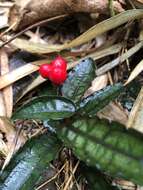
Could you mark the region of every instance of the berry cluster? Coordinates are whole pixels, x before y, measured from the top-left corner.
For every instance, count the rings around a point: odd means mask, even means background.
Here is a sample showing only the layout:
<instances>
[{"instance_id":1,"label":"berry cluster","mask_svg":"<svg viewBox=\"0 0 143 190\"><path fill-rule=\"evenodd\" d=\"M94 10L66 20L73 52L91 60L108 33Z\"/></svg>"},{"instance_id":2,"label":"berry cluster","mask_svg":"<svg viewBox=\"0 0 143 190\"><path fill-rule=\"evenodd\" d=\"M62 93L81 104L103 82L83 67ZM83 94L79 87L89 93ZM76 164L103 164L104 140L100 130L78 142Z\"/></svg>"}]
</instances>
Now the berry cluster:
<instances>
[{"instance_id":1,"label":"berry cluster","mask_svg":"<svg viewBox=\"0 0 143 190\"><path fill-rule=\"evenodd\" d=\"M66 80L67 76L67 70L66 72L67 67L67 63L65 59L64 59L60 56L56 57L50 64L42 64L39 69L39 71L40 75L44 78L48 78L49 79L55 84L59 85L61 84Z\"/></svg>"}]
</instances>

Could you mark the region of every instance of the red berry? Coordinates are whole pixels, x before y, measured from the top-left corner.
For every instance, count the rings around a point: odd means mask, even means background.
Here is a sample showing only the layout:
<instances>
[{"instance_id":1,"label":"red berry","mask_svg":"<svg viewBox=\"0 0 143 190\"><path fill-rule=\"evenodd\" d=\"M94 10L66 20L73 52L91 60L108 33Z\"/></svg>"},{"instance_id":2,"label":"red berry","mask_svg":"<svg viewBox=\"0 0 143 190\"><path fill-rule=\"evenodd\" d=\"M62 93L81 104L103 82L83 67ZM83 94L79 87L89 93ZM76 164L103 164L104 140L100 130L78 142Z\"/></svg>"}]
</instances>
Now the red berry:
<instances>
[{"instance_id":1,"label":"red berry","mask_svg":"<svg viewBox=\"0 0 143 190\"><path fill-rule=\"evenodd\" d=\"M55 84L59 85L63 83L66 79L67 78L67 74L66 70L59 68L53 68L49 74L49 79Z\"/></svg>"},{"instance_id":2,"label":"red berry","mask_svg":"<svg viewBox=\"0 0 143 190\"><path fill-rule=\"evenodd\" d=\"M50 64L42 64L39 69L39 71L40 75L44 78L48 78L49 77L49 73L50 73L52 69L52 65Z\"/></svg>"},{"instance_id":3,"label":"red berry","mask_svg":"<svg viewBox=\"0 0 143 190\"><path fill-rule=\"evenodd\" d=\"M67 65L67 61L63 58L60 56L59 56L55 58L51 63L54 68L58 68L65 69L66 71Z\"/></svg>"}]
</instances>

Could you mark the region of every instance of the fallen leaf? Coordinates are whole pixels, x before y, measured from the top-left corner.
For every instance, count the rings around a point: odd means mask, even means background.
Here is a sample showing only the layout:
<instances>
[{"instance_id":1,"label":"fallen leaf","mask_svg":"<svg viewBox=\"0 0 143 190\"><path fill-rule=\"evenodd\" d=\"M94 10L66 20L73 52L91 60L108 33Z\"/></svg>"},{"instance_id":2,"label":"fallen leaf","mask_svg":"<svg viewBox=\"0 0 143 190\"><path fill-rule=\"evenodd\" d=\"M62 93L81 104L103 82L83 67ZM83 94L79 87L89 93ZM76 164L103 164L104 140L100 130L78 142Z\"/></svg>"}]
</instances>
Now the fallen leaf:
<instances>
[{"instance_id":1,"label":"fallen leaf","mask_svg":"<svg viewBox=\"0 0 143 190\"><path fill-rule=\"evenodd\" d=\"M4 88L9 85L26 76L38 70L40 68L37 66L43 63L49 63L52 59L48 58L50 59L44 59L39 61L35 61L27 64L16 69L2 76L0 76L0 89ZM90 57L94 59L95 60L99 59L106 56L118 53L121 49L122 48L122 44L116 44L108 48L106 48L100 51L98 51L94 53L90 54L84 58ZM82 59L78 59L78 60L71 63L70 61L67 68L70 69L77 65Z\"/></svg>"},{"instance_id":2,"label":"fallen leaf","mask_svg":"<svg viewBox=\"0 0 143 190\"><path fill-rule=\"evenodd\" d=\"M141 8L139 9L143 8L143 0L132 0L134 4L136 7L137 8Z\"/></svg>"},{"instance_id":3,"label":"fallen leaf","mask_svg":"<svg viewBox=\"0 0 143 190\"><path fill-rule=\"evenodd\" d=\"M99 76L95 78L92 82L92 86L85 92L84 97L84 98L92 94L97 91L102 89L107 86L108 81L108 77L107 74L105 74L100 76Z\"/></svg>"},{"instance_id":4,"label":"fallen leaf","mask_svg":"<svg viewBox=\"0 0 143 190\"><path fill-rule=\"evenodd\" d=\"M17 48L33 53L41 54L45 54L55 52L59 52L66 49L75 47L83 44L90 41L91 40L102 34L123 24L131 20L137 19L143 17L143 9L133 9L131 10L125 11L122 13L116 15L95 25L85 32L73 40L71 42L60 45L59 44L55 45L49 45L45 44L37 43L30 42L27 40L20 39L18 38L11 42L12 45Z\"/></svg>"},{"instance_id":5,"label":"fallen leaf","mask_svg":"<svg viewBox=\"0 0 143 190\"><path fill-rule=\"evenodd\" d=\"M112 102L103 109L99 112L97 113L98 117L102 119L102 118L107 119L110 121L116 121L124 125L126 125L128 118L128 116L124 109L118 104L113 102Z\"/></svg>"},{"instance_id":6,"label":"fallen leaf","mask_svg":"<svg viewBox=\"0 0 143 190\"><path fill-rule=\"evenodd\" d=\"M0 90L0 116L6 116L6 111L4 101L2 92Z\"/></svg>"},{"instance_id":7,"label":"fallen leaf","mask_svg":"<svg viewBox=\"0 0 143 190\"><path fill-rule=\"evenodd\" d=\"M39 67L33 64L29 64L31 63L27 64L12 71L0 77L0 83L1 89L11 84L24 77L34 72L35 70L36 72L39 68ZM43 64L43 61L42 62Z\"/></svg>"},{"instance_id":8,"label":"fallen leaf","mask_svg":"<svg viewBox=\"0 0 143 190\"><path fill-rule=\"evenodd\" d=\"M133 183L129 181L121 179L114 179L113 182L113 184L117 185L115 186L120 186L122 190L123 189L130 190L135 190L136 189L136 185ZM138 188L137 190L139 190Z\"/></svg>"},{"instance_id":9,"label":"fallen leaf","mask_svg":"<svg viewBox=\"0 0 143 190\"><path fill-rule=\"evenodd\" d=\"M133 128L143 133L143 87L142 87L134 104L130 114L129 117L127 124L128 129L129 128Z\"/></svg>"},{"instance_id":10,"label":"fallen leaf","mask_svg":"<svg viewBox=\"0 0 143 190\"><path fill-rule=\"evenodd\" d=\"M6 112L6 116L9 117L11 117L12 113L13 105L13 93L12 86L8 86L2 90L3 98ZM9 66L8 62L9 62L7 53L6 53L4 49L1 49L0 52L0 63L1 71L1 75L3 75L9 72Z\"/></svg>"},{"instance_id":11,"label":"fallen leaf","mask_svg":"<svg viewBox=\"0 0 143 190\"><path fill-rule=\"evenodd\" d=\"M3 135L4 133L4 136L6 140L7 141L3 140L3 146L0 146L0 151L2 151L3 150L5 145L8 147L4 149L7 149L6 155L3 156L6 156L5 161L7 162L5 162L3 167L5 167L8 163L15 152L19 150L20 147L24 145L27 139L23 134L22 132L18 133L16 129L15 129L13 125L8 119L4 117L0 117L0 133L1 131Z\"/></svg>"},{"instance_id":12,"label":"fallen leaf","mask_svg":"<svg viewBox=\"0 0 143 190\"><path fill-rule=\"evenodd\" d=\"M125 85L129 83L137 77L143 70L143 60L138 63L138 64L131 73L128 79L125 84Z\"/></svg>"},{"instance_id":13,"label":"fallen leaf","mask_svg":"<svg viewBox=\"0 0 143 190\"><path fill-rule=\"evenodd\" d=\"M6 157L8 153L8 148L5 142L0 138L0 155L4 155L2 156Z\"/></svg>"}]
</instances>

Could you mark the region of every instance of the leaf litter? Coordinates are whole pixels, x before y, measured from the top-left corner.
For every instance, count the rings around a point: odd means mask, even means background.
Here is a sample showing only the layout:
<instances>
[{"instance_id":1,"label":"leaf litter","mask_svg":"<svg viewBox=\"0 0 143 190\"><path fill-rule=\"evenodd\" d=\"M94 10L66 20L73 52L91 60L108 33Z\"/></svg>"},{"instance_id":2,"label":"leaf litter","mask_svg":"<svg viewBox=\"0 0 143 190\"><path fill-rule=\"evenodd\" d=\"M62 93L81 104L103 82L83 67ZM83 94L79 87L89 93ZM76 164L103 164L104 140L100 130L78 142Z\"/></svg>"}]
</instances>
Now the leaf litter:
<instances>
[{"instance_id":1,"label":"leaf litter","mask_svg":"<svg viewBox=\"0 0 143 190\"><path fill-rule=\"evenodd\" d=\"M19 123L23 126L19 128L6 118L10 118L15 111L29 100L37 96L37 89L41 88L41 84L46 86L49 82L45 79L41 78L38 74L39 65L43 63L49 63L56 55L60 54L68 60L68 70L70 71L84 59L91 57L95 62L96 68L95 72L96 76L92 79L92 83L88 87L82 97L83 98L87 97L103 89L110 84L115 84L120 81L128 87L133 81L137 81L138 85L142 87L142 49L143 45L142 38L141 22L143 15L143 9L141 9L143 1L115 1L117 8L111 3L109 7L110 11L106 10L107 14L102 14L102 8L99 12L92 13L92 18L90 13L85 13L86 20L80 22L81 15L76 13L74 17L67 12L65 15L55 15L50 18L42 18L41 21L31 23L28 27L24 27L20 32L15 29L21 21L18 23L9 24L9 29L6 16L4 14L6 22L4 23L0 21L0 26L1 30L0 39L1 48L0 53L0 70L1 74L0 79L0 132L1 136L0 141L0 151L3 165L0 167L4 169L18 149L26 143L27 139L45 132L43 125L40 120L26 120ZM142 113L143 108L142 103L142 88L139 94L136 94L134 97L130 94L132 100L131 111L127 110L126 106L120 102L121 98L112 101L96 114L101 119L106 119L110 121L116 121L129 128L134 128L142 133L143 129L142 122L143 124ZM74 161L75 157L68 149L64 156L69 156L65 163L61 164L63 157L58 159L58 163L54 163L55 176L56 182L56 188L65 190L73 187L77 189L81 189L86 186L84 180L80 182L76 175L80 170L79 161ZM9 64L12 56L19 52L27 51L34 60L29 60L19 66L11 69ZM135 185L127 181L113 179L113 183L127 189L136 189ZM5 6L8 10L14 3L10 1L5 3L1 2L0 6ZM16 96L14 89L19 87L20 94ZM45 183L39 185L36 189L44 189ZM32 74L32 81L25 78ZM115 13L115 16L110 17L110 13ZM74 30L70 29L73 23ZM56 90L59 96L59 89ZM59 169L56 171L55 165ZM22 61L17 57L20 63ZM126 100L126 103L131 103ZM140 9L134 9L136 7ZM36 54L37 58L34 57Z\"/></svg>"}]
</instances>

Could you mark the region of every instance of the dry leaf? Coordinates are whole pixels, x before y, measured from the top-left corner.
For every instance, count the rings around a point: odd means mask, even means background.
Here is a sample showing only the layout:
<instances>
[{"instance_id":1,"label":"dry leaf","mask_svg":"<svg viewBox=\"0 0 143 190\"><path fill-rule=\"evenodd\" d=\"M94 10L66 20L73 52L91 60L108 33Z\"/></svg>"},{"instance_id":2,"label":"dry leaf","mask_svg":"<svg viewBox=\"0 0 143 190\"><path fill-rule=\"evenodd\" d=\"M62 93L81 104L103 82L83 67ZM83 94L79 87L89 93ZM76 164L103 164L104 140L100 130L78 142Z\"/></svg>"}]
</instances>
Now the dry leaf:
<instances>
[{"instance_id":1,"label":"dry leaf","mask_svg":"<svg viewBox=\"0 0 143 190\"><path fill-rule=\"evenodd\" d=\"M9 87L4 88L2 91L4 103L6 112L6 116L9 117L11 117L12 113L13 105L13 93L12 86L7 86ZM1 71L1 75L3 75L9 72L8 56L4 49L1 49L0 52L0 63Z\"/></svg>"},{"instance_id":2,"label":"dry leaf","mask_svg":"<svg viewBox=\"0 0 143 190\"><path fill-rule=\"evenodd\" d=\"M143 0L135 0L137 1L143 4Z\"/></svg>"},{"instance_id":3,"label":"dry leaf","mask_svg":"<svg viewBox=\"0 0 143 190\"><path fill-rule=\"evenodd\" d=\"M0 77L0 89L1 89L9 85L26 76L38 70L39 68L39 67L35 65L39 65L44 62L48 62L47 63L51 61L51 59L44 59L46 60L37 61L30 63L12 71L5 75ZM97 76L101 75L105 73L124 61L128 58L135 54L135 53L141 49L143 45L143 41L141 42L140 42L123 54L117 58L110 62L106 64L100 68L96 70L96 74ZM83 58L89 57L93 58L95 60L106 56L109 55L119 52L122 46L121 44L117 44L102 50L98 52L93 53ZM70 69L77 65L81 59L78 59L78 60L71 63L69 61L68 69Z\"/></svg>"},{"instance_id":4,"label":"dry leaf","mask_svg":"<svg viewBox=\"0 0 143 190\"><path fill-rule=\"evenodd\" d=\"M9 9L12 5L12 3L8 2L0 2L0 29L2 29L8 26L8 19Z\"/></svg>"},{"instance_id":5,"label":"dry leaf","mask_svg":"<svg viewBox=\"0 0 143 190\"><path fill-rule=\"evenodd\" d=\"M0 90L0 116L6 116L6 111L4 101L2 92Z\"/></svg>"},{"instance_id":6,"label":"dry leaf","mask_svg":"<svg viewBox=\"0 0 143 190\"><path fill-rule=\"evenodd\" d=\"M102 75L98 77L95 78L92 82L92 86L85 92L84 97L84 98L92 94L97 91L102 89L107 86L108 80L108 76L109 75L106 74Z\"/></svg>"},{"instance_id":7,"label":"dry leaf","mask_svg":"<svg viewBox=\"0 0 143 190\"><path fill-rule=\"evenodd\" d=\"M128 118L128 116L124 109L118 104L113 102L112 102L104 108L99 112L98 111L98 115L97 113L98 117L102 119L103 118L108 119L110 121L116 121L124 125L126 125Z\"/></svg>"},{"instance_id":8,"label":"dry leaf","mask_svg":"<svg viewBox=\"0 0 143 190\"><path fill-rule=\"evenodd\" d=\"M47 63L51 62L52 59L48 58L50 59L46 59L38 61L33 62L20 67L12 71L5 75L0 77L0 89L1 89L9 85L26 76L38 70L39 68L39 67L35 65L39 65L43 63ZM122 44L116 44L108 48L106 48L100 51L98 51L94 53L90 54L84 58L90 57L96 60L103 57L117 53L121 50L122 46ZM71 63L70 64L71 60L69 62L68 69L70 69L77 65L82 59L78 59L78 61L75 61ZM42 81L46 81L44 80L43 79L40 83L41 85Z\"/></svg>"},{"instance_id":9,"label":"dry leaf","mask_svg":"<svg viewBox=\"0 0 143 190\"><path fill-rule=\"evenodd\" d=\"M121 25L125 23L135 19L142 18L143 16L143 9L135 9L131 10L125 11L122 13L118 14L115 16L101 22L92 27L88 30L82 34L78 37L71 41L71 42L60 45L49 45L38 43L34 43L27 41L29 40L18 39L18 38L16 39L12 42L10 43L13 45L17 48L33 53L41 54L45 54L55 52L59 52L65 49L72 48L83 44L90 41L91 40L104 33Z\"/></svg>"},{"instance_id":10,"label":"dry leaf","mask_svg":"<svg viewBox=\"0 0 143 190\"><path fill-rule=\"evenodd\" d=\"M130 114L129 117L127 124L128 129L129 128L133 128L143 133L143 87L142 87L134 104Z\"/></svg>"},{"instance_id":11,"label":"dry leaf","mask_svg":"<svg viewBox=\"0 0 143 190\"><path fill-rule=\"evenodd\" d=\"M31 63L27 64L12 71L7 74L4 75L0 77L0 88L1 86L0 90L1 89L9 85L22 78L38 70L39 68L39 67L33 64L29 64ZM45 63L45 60L44 61ZM43 61L42 62L43 64Z\"/></svg>"},{"instance_id":12,"label":"dry leaf","mask_svg":"<svg viewBox=\"0 0 143 190\"><path fill-rule=\"evenodd\" d=\"M4 156L5 158L8 154L8 150L9 151L7 146L5 142L0 138L0 155Z\"/></svg>"},{"instance_id":13,"label":"dry leaf","mask_svg":"<svg viewBox=\"0 0 143 190\"><path fill-rule=\"evenodd\" d=\"M125 85L129 83L137 77L143 70L143 60L138 63L138 64L134 69L130 75L126 83L125 84Z\"/></svg>"},{"instance_id":14,"label":"dry leaf","mask_svg":"<svg viewBox=\"0 0 143 190\"><path fill-rule=\"evenodd\" d=\"M134 4L136 7L137 8L141 8L139 9L143 8L143 0L132 0Z\"/></svg>"},{"instance_id":15,"label":"dry leaf","mask_svg":"<svg viewBox=\"0 0 143 190\"><path fill-rule=\"evenodd\" d=\"M80 12L93 13L98 13L96 12L104 13L105 10L108 11L108 0L91 0L93 1L85 0L80 0L76 1L70 0L38 0L40 1L34 0L17 0L15 4L11 9L9 17L9 22L11 26L12 24L16 22L17 24L14 29L17 30L21 29L29 25L31 25L41 20L48 18L52 18L52 17L64 14L71 14ZM113 2L113 7L115 8L116 12L120 12L124 10L119 2L115 1L117 2Z\"/></svg>"},{"instance_id":16,"label":"dry leaf","mask_svg":"<svg viewBox=\"0 0 143 190\"><path fill-rule=\"evenodd\" d=\"M5 166L7 165L10 160L13 154L14 153L18 150L19 150L20 147L24 145L27 139L26 138L23 134L22 131L19 135L17 132L14 127L10 122L9 120L4 117L0 117L0 132L2 132L2 135L3 133L6 139L6 143L4 140L5 145L7 146L7 150L6 161L4 165ZM4 147L0 147L0 150L4 149L2 148Z\"/></svg>"},{"instance_id":17,"label":"dry leaf","mask_svg":"<svg viewBox=\"0 0 143 190\"><path fill-rule=\"evenodd\" d=\"M96 71L96 75L100 75L104 73L105 73L118 65L126 60L137 52L141 49L143 45L143 41L140 42L133 47L131 48L123 54L115 59L106 64L100 68Z\"/></svg>"},{"instance_id":18,"label":"dry leaf","mask_svg":"<svg viewBox=\"0 0 143 190\"><path fill-rule=\"evenodd\" d=\"M113 185L115 183L116 186L121 186L121 189L131 190L135 190L135 189L138 190L138 189L136 189L136 187L137 186L133 183L129 181L121 179L114 179L113 181Z\"/></svg>"}]
</instances>

